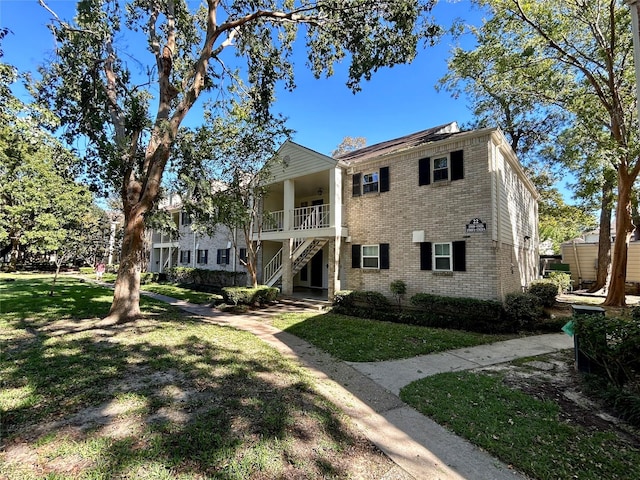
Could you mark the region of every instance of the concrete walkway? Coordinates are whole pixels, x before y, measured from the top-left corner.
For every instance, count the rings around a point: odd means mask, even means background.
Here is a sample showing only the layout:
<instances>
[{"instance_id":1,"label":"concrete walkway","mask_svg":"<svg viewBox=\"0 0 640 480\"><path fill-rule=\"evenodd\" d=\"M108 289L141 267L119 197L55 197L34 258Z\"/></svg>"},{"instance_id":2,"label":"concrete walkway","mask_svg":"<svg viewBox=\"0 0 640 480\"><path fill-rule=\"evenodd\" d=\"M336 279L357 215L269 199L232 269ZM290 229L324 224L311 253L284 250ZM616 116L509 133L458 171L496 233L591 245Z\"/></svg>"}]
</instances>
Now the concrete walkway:
<instances>
[{"instance_id":1,"label":"concrete walkway","mask_svg":"<svg viewBox=\"0 0 640 480\"><path fill-rule=\"evenodd\" d=\"M148 295L176 306L207 321L230 326L253 333L287 357L301 363L316 378L318 391L344 411L363 432L365 436L398 465L384 476L384 480L405 480L412 478L419 480L510 480L527 478L469 442L453 434L402 402L397 395L402 387L415 380L442 372L464 370L508 361L522 357L538 355L572 347L572 339L564 334L542 335L403 360L371 363L348 363L337 360L307 342L263 322L259 318L283 311L279 309L270 309L255 315L229 315L204 306L191 304L156 294Z\"/></svg>"}]
</instances>

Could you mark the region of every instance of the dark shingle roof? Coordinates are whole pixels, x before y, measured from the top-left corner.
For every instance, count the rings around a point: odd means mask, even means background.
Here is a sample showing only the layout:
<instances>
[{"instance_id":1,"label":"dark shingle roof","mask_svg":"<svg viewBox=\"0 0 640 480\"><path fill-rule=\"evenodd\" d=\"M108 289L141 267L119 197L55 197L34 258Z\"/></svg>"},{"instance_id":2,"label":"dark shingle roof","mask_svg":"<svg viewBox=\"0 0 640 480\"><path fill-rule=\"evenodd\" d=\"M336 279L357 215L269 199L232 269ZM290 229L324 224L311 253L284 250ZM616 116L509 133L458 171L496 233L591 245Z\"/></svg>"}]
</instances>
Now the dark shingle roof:
<instances>
[{"instance_id":1,"label":"dark shingle roof","mask_svg":"<svg viewBox=\"0 0 640 480\"><path fill-rule=\"evenodd\" d=\"M372 158L413 147L423 144L444 139L460 131L455 121L447 124L442 125L410 134L405 136L379 143L356 150L337 156L336 159L348 163L352 163L366 160Z\"/></svg>"}]
</instances>

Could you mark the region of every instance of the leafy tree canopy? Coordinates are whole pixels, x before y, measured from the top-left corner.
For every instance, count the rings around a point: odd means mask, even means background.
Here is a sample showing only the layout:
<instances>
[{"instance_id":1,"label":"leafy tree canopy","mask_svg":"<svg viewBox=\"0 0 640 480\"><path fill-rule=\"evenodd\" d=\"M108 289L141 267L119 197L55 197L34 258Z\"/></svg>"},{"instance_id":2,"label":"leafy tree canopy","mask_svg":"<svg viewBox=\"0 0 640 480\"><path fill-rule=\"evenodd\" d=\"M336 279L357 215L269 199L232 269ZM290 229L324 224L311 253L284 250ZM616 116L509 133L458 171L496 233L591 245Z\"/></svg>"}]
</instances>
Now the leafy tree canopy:
<instances>
[{"instance_id":1,"label":"leafy tree canopy","mask_svg":"<svg viewBox=\"0 0 640 480\"><path fill-rule=\"evenodd\" d=\"M164 173L183 121L201 95L209 95L216 101L222 101L240 76L247 82L252 114L261 119L268 119L276 84L281 83L290 89L295 88L292 55L297 38L306 45L307 65L316 76L332 75L334 63L345 60L349 62L347 85L355 92L378 68L412 61L421 42L433 43L440 31L429 15L436 0L409 0L382 2L376 0L258 1L235 0L228 2L206 0L194 11L185 0L80 0L73 23L58 19L52 28L59 46L58 59L43 70L43 80L39 87L40 99L59 112L67 140L87 139L85 167L95 184L120 193L125 218L121 260L109 321L124 321L139 316L139 275L144 256L144 217L154 209L160 197ZM141 52L131 47L147 45L147 63Z\"/></svg>"}]
</instances>

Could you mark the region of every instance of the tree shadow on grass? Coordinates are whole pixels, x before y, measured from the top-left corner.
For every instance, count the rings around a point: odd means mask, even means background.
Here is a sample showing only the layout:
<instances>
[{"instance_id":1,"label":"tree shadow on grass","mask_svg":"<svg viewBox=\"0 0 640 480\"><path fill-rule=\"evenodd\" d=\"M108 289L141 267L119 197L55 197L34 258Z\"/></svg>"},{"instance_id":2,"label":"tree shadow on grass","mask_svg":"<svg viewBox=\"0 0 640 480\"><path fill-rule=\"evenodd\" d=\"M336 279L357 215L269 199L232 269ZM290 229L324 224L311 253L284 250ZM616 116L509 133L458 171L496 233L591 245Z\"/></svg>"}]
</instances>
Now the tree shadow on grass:
<instances>
[{"instance_id":1,"label":"tree shadow on grass","mask_svg":"<svg viewBox=\"0 0 640 480\"><path fill-rule=\"evenodd\" d=\"M4 412L1 420L3 450L0 475L9 478L39 478L45 475L151 478L198 477L229 478L326 478L345 478L352 475L354 457L369 456L373 466L386 463L372 446L355 435L336 408L314 392L309 376L250 334L177 316L173 311L125 325L96 329L96 320L44 321L40 313L49 311L47 306L40 312L23 314L20 320L3 324L0 371L3 381L1 401Z\"/></svg>"}]
</instances>

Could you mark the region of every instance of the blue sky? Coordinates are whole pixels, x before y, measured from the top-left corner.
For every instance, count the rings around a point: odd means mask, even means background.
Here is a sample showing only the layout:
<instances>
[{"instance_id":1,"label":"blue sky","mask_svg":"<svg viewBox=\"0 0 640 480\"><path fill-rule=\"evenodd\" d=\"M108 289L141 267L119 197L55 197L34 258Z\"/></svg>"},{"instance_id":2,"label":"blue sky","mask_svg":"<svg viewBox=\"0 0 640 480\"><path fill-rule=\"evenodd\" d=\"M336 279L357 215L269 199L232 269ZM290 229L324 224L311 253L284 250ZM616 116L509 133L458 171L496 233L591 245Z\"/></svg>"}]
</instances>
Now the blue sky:
<instances>
[{"instance_id":1,"label":"blue sky","mask_svg":"<svg viewBox=\"0 0 640 480\"><path fill-rule=\"evenodd\" d=\"M446 92L436 92L434 85L446 72L446 61L452 45L450 38L445 38L438 46L421 49L414 63L377 71L371 81L362 83L362 91L354 95L345 85L347 65L338 65L333 78L316 80L305 67L304 60L297 61L295 67L297 89L292 92L280 91L274 110L289 118L288 126L296 131L294 141L327 155L347 136L365 137L368 145L452 121L462 124L472 119L465 99L454 99ZM47 27L52 16L34 0L0 0L0 24L13 32L3 41L4 61L17 67L22 71L34 71L53 51L55 45ZM447 27L455 17L476 24L481 20L478 11L471 8L469 0L451 1L441 0L434 11L438 23ZM71 19L74 12L75 0L50 0L46 3L62 18ZM199 124L198 111L191 111L185 122L190 125ZM304 59L304 52L300 51L299 58Z\"/></svg>"}]
</instances>

